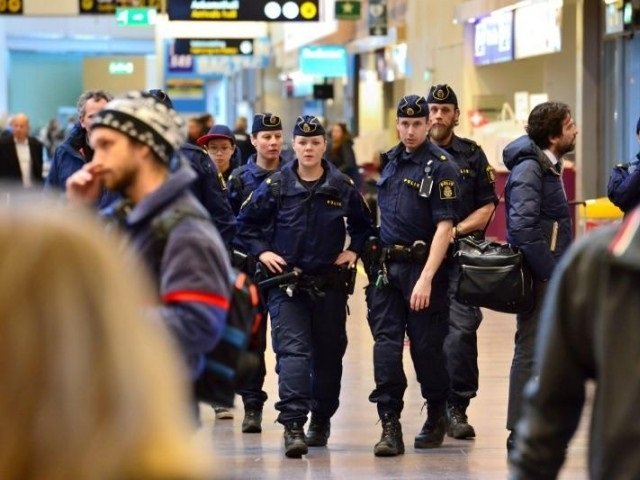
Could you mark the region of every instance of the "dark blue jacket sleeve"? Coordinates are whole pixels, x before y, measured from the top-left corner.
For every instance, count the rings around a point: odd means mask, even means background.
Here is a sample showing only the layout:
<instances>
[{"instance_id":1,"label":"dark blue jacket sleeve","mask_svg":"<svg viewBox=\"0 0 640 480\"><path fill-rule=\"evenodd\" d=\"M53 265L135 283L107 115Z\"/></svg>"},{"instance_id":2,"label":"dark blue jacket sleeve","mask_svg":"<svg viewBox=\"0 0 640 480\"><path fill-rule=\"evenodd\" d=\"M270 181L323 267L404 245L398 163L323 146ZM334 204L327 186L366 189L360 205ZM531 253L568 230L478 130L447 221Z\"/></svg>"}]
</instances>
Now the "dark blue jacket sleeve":
<instances>
[{"instance_id":1,"label":"dark blue jacket sleeve","mask_svg":"<svg viewBox=\"0 0 640 480\"><path fill-rule=\"evenodd\" d=\"M276 199L271 194L268 182L267 180L259 185L257 189L248 196L241 208L238 217L238 229L236 239L236 245L244 251L253 255L257 258L261 253L272 249L271 244L273 228L277 211Z\"/></svg>"},{"instance_id":2,"label":"dark blue jacket sleeve","mask_svg":"<svg viewBox=\"0 0 640 480\"><path fill-rule=\"evenodd\" d=\"M626 213L640 203L640 169L636 169L633 173L629 174L625 167L617 166L612 169L607 188L608 197L613 203Z\"/></svg>"},{"instance_id":3,"label":"dark blue jacket sleeve","mask_svg":"<svg viewBox=\"0 0 640 480\"><path fill-rule=\"evenodd\" d=\"M514 166L509 179L509 205L507 213L507 223L510 242L521 249L527 262L531 268L535 277L543 281L549 279L555 266L555 260L550 252L548 243L544 238L540 219L542 196L542 171L537 161L532 159L531 161L526 160Z\"/></svg>"},{"instance_id":4,"label":"dark blue jacket sleeve","mask_svg":"<svg viewBox=\"0 0 640 480\"><path fill-rule=\"evenodd\" d=\"M376 232L373 224L371 212L364 200L362 196L355 187L349 187L348 196L349 206L347 218L347 228L351 241L347 249L360 255L367 239L371 236L375 235Z\"/></svg>"}]
</instances>

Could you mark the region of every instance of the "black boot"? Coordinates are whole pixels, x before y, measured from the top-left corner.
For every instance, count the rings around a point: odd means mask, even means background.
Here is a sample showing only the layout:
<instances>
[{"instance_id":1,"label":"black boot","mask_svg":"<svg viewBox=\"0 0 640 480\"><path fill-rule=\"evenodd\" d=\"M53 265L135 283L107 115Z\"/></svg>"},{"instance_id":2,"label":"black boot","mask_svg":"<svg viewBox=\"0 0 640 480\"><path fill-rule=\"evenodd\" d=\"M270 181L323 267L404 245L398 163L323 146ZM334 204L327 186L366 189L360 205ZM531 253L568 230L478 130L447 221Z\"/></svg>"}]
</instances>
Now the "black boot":
<instances>
[{"instance_id":1,"label":"black boot","mask_svg":"<svg viewBox=\"0 0 640 480\"><path fill-rule=\"evenodd\" d=\"M394 413L386 413L381 416L382 430L382 434L379 442L374 447L374 456L394 456L404 454L404 446L401 426L398 415Z\"/></svg>"},{"instance_id":2,"label":"black boot","mask_svg":"<svg viewBox=\"0 0 640 480\"><path fill-rule=\"evenodd\" d=\"M327 418L319 417L312 414L311 419L305 439L308 446L316 447L317 446L326 446L330 435L330 420Z\"/></svg>"},{"instance_id":3,"label":"black boot","mask_svg":"<svg viewBox=\"0 0 640 480\"><path fill-rule=\"evenodd\" d=\"M448 406L447 411L448 420L447 433L449 436L457 439L467 439L475 437L475 430L468 422L468 418L466 414L466 408L461 405L452 404Z\"/></svg>"},{"instance_id":4,"label":"black boot","mask_svg":"<svg viewBox=\"0 0 640 480\"><path fill-rule=\"evenodd\" d=\"M261 426L262 416L262 409L245 408L245 415L242 424L242 433L260 433L262 430Z\"/></svg>"},{"instance_id":5,"label":"black boot","mask_svg":"<svg viewBox=\"0 0 640 480\"><path fill-rule=\"evenodd\" d=\"M444 402L439 404L431 405L427 405L427 419L420 432L415 438L414 445L415 448L434 448L439 446L443 443L446 427L446 410Z\"/></svg>"},{"instance_id":6,"label":"black boot","mask_svg":"<svg viewBox=\"0 0 640 480\"><path fill-rule=\"evenodd\" d=\"M308 453L308 448L305 439L303 427L303 423L294 421L285 425L284 435L285 455L290 458L301 458L301 456Z\"/></svg>"}]
</instances>

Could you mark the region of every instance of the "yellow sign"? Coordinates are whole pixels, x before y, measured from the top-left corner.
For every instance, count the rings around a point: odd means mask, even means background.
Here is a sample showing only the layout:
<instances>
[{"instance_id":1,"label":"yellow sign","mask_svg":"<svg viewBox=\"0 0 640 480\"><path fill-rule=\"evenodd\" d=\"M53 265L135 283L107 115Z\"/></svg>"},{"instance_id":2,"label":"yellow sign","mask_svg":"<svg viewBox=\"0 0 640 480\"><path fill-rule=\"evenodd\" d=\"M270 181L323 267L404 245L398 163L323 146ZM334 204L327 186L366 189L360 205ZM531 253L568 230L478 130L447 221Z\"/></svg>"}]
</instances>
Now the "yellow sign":
<instances>
[{"instance_id":1,"label":"yellow sign","mask_svg":"<svg viewBox=\"0 0 640 480\"><path fill-rule=\"evenodd\" d=\"M315 17L317 13L317 8L315 4L311 2L308 1L303 3L300 6L300 13L301 17L307 20L311 19Z\"/></svg>"},{"instance_id":2,"label":"yellow sign","mask_svg":"<svg viewBox=\"0 0 640 480\"><path fill-rule=\"evenodd\" d=\"M22 0L0 0L0 15L8 14L10 15L23 14L23 4Z\"/></svg>"}]
</instances>

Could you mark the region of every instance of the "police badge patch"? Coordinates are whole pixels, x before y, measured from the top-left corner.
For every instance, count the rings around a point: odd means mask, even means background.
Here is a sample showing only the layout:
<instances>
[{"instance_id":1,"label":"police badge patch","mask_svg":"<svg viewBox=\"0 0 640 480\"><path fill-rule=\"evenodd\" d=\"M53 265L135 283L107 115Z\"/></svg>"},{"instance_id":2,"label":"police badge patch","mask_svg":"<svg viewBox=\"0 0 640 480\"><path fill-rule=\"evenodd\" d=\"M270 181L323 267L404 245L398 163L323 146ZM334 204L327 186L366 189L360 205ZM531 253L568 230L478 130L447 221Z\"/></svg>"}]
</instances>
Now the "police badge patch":
<instances>
[{"instance_id":1,"label":"police badge patch","mask_svg":"<svg viewBox=\"0 0 640 480\"><path fill-rule=\"evenodd\" d=\"M451 200L457 198L456 185L454 181L450 180L443 180L439 182L440 200Z\"/></svg>"}]
</instances>

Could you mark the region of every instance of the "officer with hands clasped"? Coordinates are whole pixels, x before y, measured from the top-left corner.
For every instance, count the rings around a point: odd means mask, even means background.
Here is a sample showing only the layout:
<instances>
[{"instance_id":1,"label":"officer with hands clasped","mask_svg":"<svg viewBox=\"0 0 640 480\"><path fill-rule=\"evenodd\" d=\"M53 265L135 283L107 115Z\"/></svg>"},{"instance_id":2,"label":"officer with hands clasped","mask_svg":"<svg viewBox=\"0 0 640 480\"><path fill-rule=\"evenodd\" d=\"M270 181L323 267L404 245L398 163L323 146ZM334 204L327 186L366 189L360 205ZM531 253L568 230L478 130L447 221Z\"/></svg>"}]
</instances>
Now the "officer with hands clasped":
<instances>
[{"instance_id":1,"label":"officer with hands clasped","mask_svg":"<svg viewBox=\"0 0 640 480\"><path fill-rule=\"evenodd\" d=\"M443 352L443 343L448 327L447 271L442 264L448 250L452 228L456 220L459 193L456 168L441 149L427 141L428 107L425 97L409 94L401 99L397 108L397 129L401 143L385 154L387 162L378 182L378 199L380 211L380 237L381 257L377 263L380 274L367 286L368 320L374 339L374 373L376 386L368 399L376 404L382 424L382 436L374 448L375 456L393 456L404 453L400 416L404 405L403 396L407 386L402 360L405 331L410 339L410 352L423 397L426 401L428 417L422 429L415 438L414 448L432 448L442 444L446 425L446 406L449 384ZM365 267L370 275L376 268L370 264Z\"/></svg>"},{"instance_id":2,"label":"officer with hands clasped","mask_svg":"<svg viewBox=\"0 0 640 480\"><path fill-rule=\"evenodd\" d=\"M446 84L432 86L427 97L429 108L429 139L450 154L458 169L460 190L459 211L459 220L451 232L452 241L468 234L481 235L491 216L497 203L495 192L495 173L482 149L473 141L456 135L453 130L458 123L460 112L456 95L452 88ZM449 436L459 439L476 437L474 429L468 422L466 411L471 399L477 395L479 374L477 360L477 331L482 320L480 308L461 304L455 298L460 273L457 263L450 261L449 272L450 279L449 296L450 301L449 330L444 345L448 371L450 378L450 390L447 408L448 423L447 432Z\"/></svg>"},{"instance_id":3,"label":"officer with hands clasped","mask_svg":"<svg viewBox=\"0 0 640 480\"><path fill-rule=\"evenodd\" d=\"M293 272L288 283L275 286L268 291L268 305L272 330L272 343L276 356L276 370L278 374L279 400L275 405L279 413L278 422L284 425L285 456L298 458L308 452L308 446L325 446L330 433L330 419L338 408L342 369L342 358L346 349L346 303L355 279L355 263L368 237L374 233L370 212L351 180L323 158L326 148L325 130L315 116L299 116L295 122L293 145L296 157L262 183L245 201L238 217L238 239L276 278L287 272ZM303 428L310 411L311 419L306 437ZM345 250L346 230L352 240Z\"/></svg>"}]
</instances>

